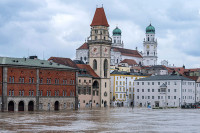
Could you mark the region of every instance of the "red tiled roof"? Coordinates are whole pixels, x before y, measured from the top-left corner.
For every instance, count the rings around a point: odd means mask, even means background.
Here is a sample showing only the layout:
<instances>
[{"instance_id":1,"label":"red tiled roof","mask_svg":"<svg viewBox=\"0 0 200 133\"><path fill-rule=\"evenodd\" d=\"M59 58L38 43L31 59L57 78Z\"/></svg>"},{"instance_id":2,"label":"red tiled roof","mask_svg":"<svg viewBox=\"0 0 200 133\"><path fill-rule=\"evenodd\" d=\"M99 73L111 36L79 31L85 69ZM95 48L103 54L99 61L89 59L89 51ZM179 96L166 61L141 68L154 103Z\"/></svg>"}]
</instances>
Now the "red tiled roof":
<instances>
[{"instance_id":1,"label":"red tiled roof","mask_svg":"<svg viewBox=\"0 0 200 133\"><path fill-rule=\"evenodd\" d=\"M78 68L76 64L77 63L75 63L69 58L55 57L50 57L48 60L50 61L51 60L56 63L63 64L61 65L69 66L74 68Z\"/></svg>"},{"instance_id":2,"label":"red tiled roof","mask_svg":"<svg viewBox=\"0 0 200 133\"><path fill-rule=\"evenodd\" d=\"M189 78L195 81L199 80L198 79L198 76L185 76L183 77Z\"/></svg>"},{"instance_id":3,"label":"red tiled roof","mask_svg":"<svg viewBox=\"0 0 200 133\"><path fill-rule=\"evenodd\" d=\"M131 59L125 59L119 63L127 63L129 66L138 65L135 60Z\"/></svg>"},{"instance_id":4,"label":"red tiled roof","mask_svg":"<svg viewBox=\"0 0 200 133\"><path fill-rule=\"evenodd\" d=\"M78 48L78 50L81 49L89 49L89 47L87 43L86 42Z\"/></svg>"},{"instance_id":5,"label":"red tiled roof","mask_svg":"<svg viewBox=\"0 0 200 133\"><path fill-rule=\"evenodd\" d=\"M94 15L93 20L90 26L104 26L109 27L109 24L108 24L106 16L103 8L96 8L95 14Z\"/></svg>"},{"instance_id":6,"label":"red tiled roof","mask_svg":"<svg viewBox=\"0 0 200 133\"><path fill-rule=\"evenodd\" d=\"M90 66L91 65L83 64L76 64L79 69L85 69L88 74L96 78L100 78L99 77L95 72Z\"/></svg>"},{"instance_id":7,"label":"red tiled roof","mask_svg":"<svg viewBox=\"0 0 200 133\"><path fill-rule=\"evenodd\" d=\"M117 52L121 52L122 55L127 56L137 57L142 58L142 57L137 50L126 49L122 48L112 47L113 51Z\"/></svg>"}]
</instances>

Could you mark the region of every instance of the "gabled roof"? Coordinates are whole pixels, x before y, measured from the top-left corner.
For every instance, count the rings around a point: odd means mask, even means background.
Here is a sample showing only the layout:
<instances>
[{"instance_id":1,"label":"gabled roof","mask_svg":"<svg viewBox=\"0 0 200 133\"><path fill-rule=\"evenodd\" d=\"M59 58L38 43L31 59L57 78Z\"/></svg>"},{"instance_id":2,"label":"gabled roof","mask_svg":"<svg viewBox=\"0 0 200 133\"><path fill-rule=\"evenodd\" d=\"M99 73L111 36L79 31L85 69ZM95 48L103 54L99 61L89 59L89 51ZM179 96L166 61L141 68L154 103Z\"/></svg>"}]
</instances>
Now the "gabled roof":
<instances>
[{"instance_id":1,"label":"gabled roof","mask_svg":"<svg viewBox=\"0 0 200 133\"><path fill-rule=\"evenodd\" d=\"M159 87L163 88L162 87L166 88L168 86L164 83Z\"/></svg>"},{"instance_id":2,"label":"gabled roof","mask_svg":"<svg viewBox=\"0 0 200 133\"><path fill-rule=\"evenodd\" d=\"M110 48L114 50L113 51L117 52L121 52L122 55L126 56L130 56L135 57L142 58L142 57L137 50L125 49L123 48L114 47Z\"/></svg>"},{"instance_id":3,"label":"gabled roof","mask_svg":"<svg viewBox=\"0 0 200 133\"><path fill-rule=\"evenodd\" d=\"M89 47L88 43L85 42L84 44L80 46L77 50L82 49L89 49Z\"/></svg>"},{"instance_id":4,"label":"gabled roof","mask_svg":"<svg viewBox=\"0 0 200 133\"><path fill-rule=\"evenodd\" d=\"M70 58L54 57L51 57L47 60L51 61L52 59L53 62L61 64L67 66L75 68L77 68L76 62L75 64Z\"/></svg>"},{"instance_id":5,"label":"gabled roof","mask_svg":"<svg viewBox=\"0 0 200 133\"><path fill-rule=\"evenodd\" d=\"M191 79L187 78L183 76L175 75L154 75L156 76L151 76L149 77L136 80L137 81L149 81L164 80L181 80L194 81Z\"/></svg>"},{"instance_id":6,"label":"gabled roof","mask_svg":"<svg viewBox=\"0 0 200 133\"><path fill-rule=\"evenodd\" d=\"M79 69L85 69L86 71L87 72L83 75L87 75L88 74L95 78L99 78L99 77L95 72L90 66L91 65L83 64L76 64ZM83 74L79 74L80 76Z\"/></svg>"},{"instance_id":7,"label":"gabled roof","mask_svg":"<svg viewBox=\"0 0 200 133\"><path fill-rule=\"evenodd\" d=\"M107 21L106 15L105 14L103 6L102 8L96 8L96 9L92 22L90 26L104 26L109 27L109 25Z\"/></svg>"},{"instance_id":8,"label":"gabled roof","mask_svg":"<svg viewBox=\"0 0 200 133\"><path fill-rule=\"evenodd\" d=\"M135 60L131 59L125 59L119 63L127 63L129 66L138 65Z\"/></svg>"},{"instance_id":9,"label":"gabled roof","mask_svg":"<svg viewBox=\"0 0 200 133\"><path fill-rule=\"evenodd\" d=\"M67 69L76 70L78 69L72 68L73 67L63 65L59 63L51 62L47 60L34 59L24 58L18 58L4 57L0 57L0 65L13 66L18 66L23 67L21 66L28 67L32 67L47 68L63 69Z\"/></svg>"}]
</instances>

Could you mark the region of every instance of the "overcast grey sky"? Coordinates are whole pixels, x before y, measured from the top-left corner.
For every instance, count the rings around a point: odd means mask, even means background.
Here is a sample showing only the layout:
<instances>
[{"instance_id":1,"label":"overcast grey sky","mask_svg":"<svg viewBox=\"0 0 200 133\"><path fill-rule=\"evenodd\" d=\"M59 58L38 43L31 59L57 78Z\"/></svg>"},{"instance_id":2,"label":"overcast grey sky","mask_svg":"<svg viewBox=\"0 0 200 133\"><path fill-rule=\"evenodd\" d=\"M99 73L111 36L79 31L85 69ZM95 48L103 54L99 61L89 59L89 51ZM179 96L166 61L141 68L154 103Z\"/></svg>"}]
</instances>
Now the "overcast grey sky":
<instances>
[{"instance_id":1,"label":"overcast grey sky","mask_svg":"<svg viewBox=\"0 0 200 133\"><path fill-rule=\"evenodd\" d=\"M106 13L108 21L110 25L110 35L117 24L122 31L122 39L124 42L125 48L134 49L137 47L141 51L143 48L143 40L145 36L145 28L149 25L150 21L156 29L156 36L158 40L158 64L162 60L168 60L170 64L174 64L178 66L186 65L186 68L200 67L200 0L140 0L90 0L0 0L0 56L17 57L26 57L29 55L36 55L41 59L47 59L52 56L66 57L75 59L75 52L78 47L83 44L85 40L90 34L90 26L97 4L100 8L102 4Z\"/></svg>"}]
</instances>

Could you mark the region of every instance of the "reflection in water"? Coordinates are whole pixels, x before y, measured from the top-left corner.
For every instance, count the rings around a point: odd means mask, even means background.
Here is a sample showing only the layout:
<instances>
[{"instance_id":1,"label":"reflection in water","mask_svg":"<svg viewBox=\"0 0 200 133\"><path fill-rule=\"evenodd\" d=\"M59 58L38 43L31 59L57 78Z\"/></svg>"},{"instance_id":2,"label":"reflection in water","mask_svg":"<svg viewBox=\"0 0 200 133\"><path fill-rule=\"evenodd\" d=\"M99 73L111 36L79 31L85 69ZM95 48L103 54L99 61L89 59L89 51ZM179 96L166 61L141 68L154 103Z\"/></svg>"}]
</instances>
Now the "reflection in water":
<instances>
[{"instance_id":1,"label":"reflection in water","mask_svg":"<svg viewBox=\"0 0 200 133\"><path fill-rule=\"evenodd\" d=\"M100 109L99 109L71 111L64 112L60 111L52 112L20 112L10 113L6 112L4 113L0 113L0 131L3 132L51 132L49 131L58 132L63 132L67 131L76 132L103 132L107 131L114 132L198 132L200 129L200 110L196 109L189 109L185 110L177 109L173 109L155 110L140 108L106 108Z\"/></svg>"}]
</instances>

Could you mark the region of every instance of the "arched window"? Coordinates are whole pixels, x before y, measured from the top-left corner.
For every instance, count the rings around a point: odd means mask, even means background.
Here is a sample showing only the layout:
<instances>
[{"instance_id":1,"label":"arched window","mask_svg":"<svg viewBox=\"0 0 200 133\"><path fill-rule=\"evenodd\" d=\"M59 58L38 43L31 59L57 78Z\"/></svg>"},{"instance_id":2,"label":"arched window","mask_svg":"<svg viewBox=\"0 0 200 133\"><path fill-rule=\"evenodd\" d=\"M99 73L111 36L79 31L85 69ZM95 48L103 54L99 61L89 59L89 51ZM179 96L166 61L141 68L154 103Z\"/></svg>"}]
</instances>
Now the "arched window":
<instances>
[{"instance_id":1,"label":"arched window","mask_svg":"<svg viewBox=\"0 0 200 133\"><path fill-rule=\"evenodd\" d=\"M80 60L82 61L83 60L81 56Z\"/></svg>"},{"instance_id":2,"label":"arched window","mask_svg":"<svg viewBox=\"0 0 200 133\"><path fill-rule=\"evenodd\" d=\"M149 55L149 51L147 51L147 57Z\"/></svg>"},{"instance_id":3,"label":"arched window","mask_svg":"<svg viewBox=\"0 0 200 133\"><path fill-rule=\"evenodd\" d=\"M107 77L107 73L108 69L107 71L108 67L108 62L106 58L104 61L104 77Z\"/></svg>"},{"instance_id":4,"label":"arched window","mask_svg":"<svg viewBox=\"0 0 200 133\"><path fill-rule=\"evenodd\" d=\"M148 40L149 42L149 38L148 36Z\"/></svg>"},{"instance_id":5,"label":"arched window","mask_svg":"<svg viewBox=\"0 0 200 133\"><path fill-rule=\"evenodd\" d=\"M95 58L93 61L93 69L96 70L97 68L97 62Z\"/></svg>"},{"instance_id":6,"label":"arched window","mask_svg":"<svg viewBox=\"0 0 200 133\"><path fill-rule=\"evenodd\" d=\"M85 62L86 61L86 57L84 57Z\"/></svg>"}]
</instances>

